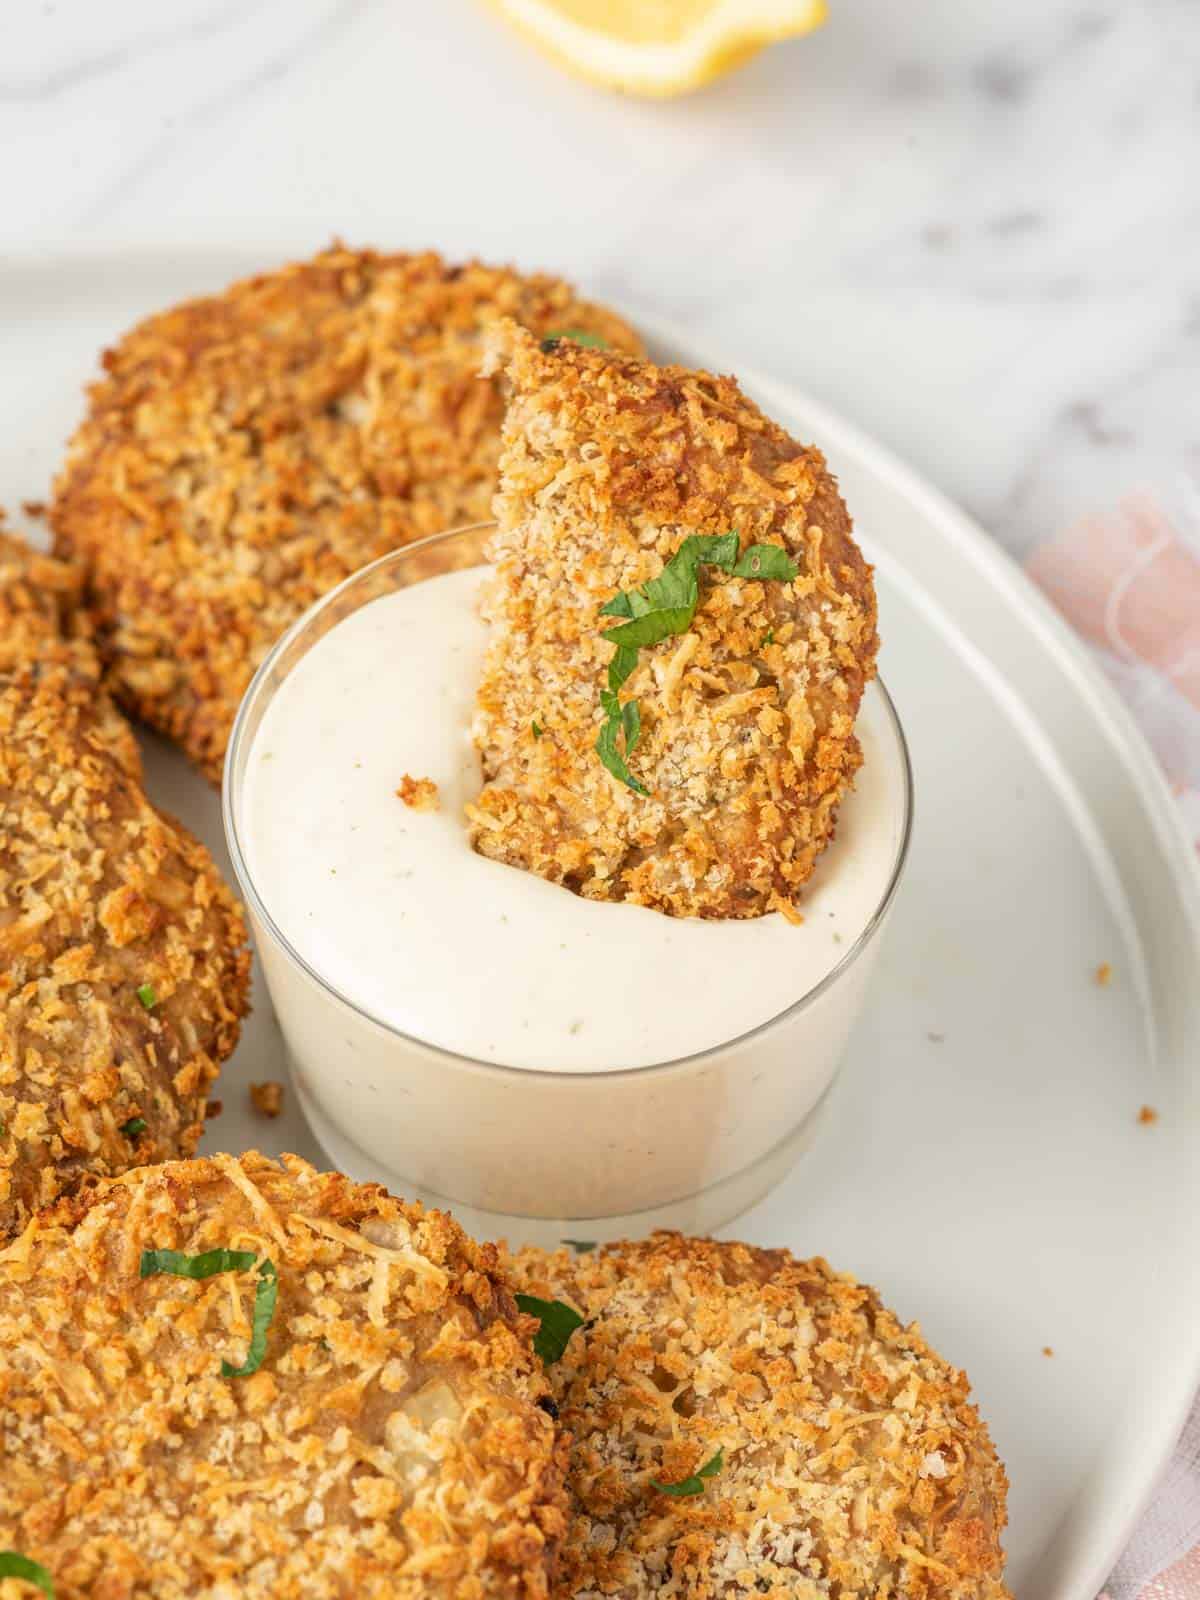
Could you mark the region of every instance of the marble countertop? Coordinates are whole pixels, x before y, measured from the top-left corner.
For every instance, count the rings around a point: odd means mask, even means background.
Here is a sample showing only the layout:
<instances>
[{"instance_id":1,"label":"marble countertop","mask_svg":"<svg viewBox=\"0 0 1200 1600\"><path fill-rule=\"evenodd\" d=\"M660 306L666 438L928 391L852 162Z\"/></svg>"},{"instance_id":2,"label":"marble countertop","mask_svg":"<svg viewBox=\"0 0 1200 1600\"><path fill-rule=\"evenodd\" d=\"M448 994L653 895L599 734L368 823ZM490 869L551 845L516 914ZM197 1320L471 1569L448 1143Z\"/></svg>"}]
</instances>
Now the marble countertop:
<instances>
[{"instance_id":1,"label":"marble countertop","mask_svg":"<svg viewBox=\"0 0 1200 1600\"><path fill-rule=\"evenodd\" d=\"M167 8L133 0L7 0L0 66L0 249L5 255L128 244L263 245L263 264L330 238L477 254L565 271L596 293L682 322L716 349L799 382L889 443L972 511L1012 552L1142 486L1165 490L1200 471L1200 12L1195 0L1014 0L1002 7L976 0L831 0L832 22L818 35L768 50L740 73L684 101L637 102L588 88L557 72L474 0L176 0Z\"/></svg>"}]
</instances>

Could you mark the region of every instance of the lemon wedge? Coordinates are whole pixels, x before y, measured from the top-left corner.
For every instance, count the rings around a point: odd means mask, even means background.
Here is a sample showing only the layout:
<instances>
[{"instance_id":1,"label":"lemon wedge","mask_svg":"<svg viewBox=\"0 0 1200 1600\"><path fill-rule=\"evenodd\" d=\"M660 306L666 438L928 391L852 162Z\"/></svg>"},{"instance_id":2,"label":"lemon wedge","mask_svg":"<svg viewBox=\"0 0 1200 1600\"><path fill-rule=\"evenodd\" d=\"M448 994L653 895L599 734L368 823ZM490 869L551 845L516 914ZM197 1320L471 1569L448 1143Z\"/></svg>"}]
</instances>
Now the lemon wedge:
<instances>
[{"instance_id":1,"label":"lemon wedge","mask_svg":"<svg viewBox=\"0 0 1200 1600\"><path fill-rule=\"evenodd\" d=\"M826 20L825 0L488 0L493 9L550 56L580 76L600 85L635 94L666 97L688 92L743 64L768 43L808 32Z\"/></svg>"}]
</instances>

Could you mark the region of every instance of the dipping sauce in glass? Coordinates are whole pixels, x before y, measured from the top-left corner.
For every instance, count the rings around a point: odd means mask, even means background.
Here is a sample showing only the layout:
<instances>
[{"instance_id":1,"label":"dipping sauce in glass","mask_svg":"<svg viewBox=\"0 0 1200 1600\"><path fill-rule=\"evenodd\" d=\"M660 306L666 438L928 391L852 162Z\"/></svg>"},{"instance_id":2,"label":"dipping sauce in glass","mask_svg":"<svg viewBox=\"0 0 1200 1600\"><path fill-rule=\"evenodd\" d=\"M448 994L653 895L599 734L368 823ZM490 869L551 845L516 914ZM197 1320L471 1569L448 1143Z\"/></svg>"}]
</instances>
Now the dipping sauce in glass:
<instances>
[{"instance_id":1,"label":"dipping sauce in glass","mask_svg":"<svg viewBox=\"0 0 1200 1600\"><path fill-rule=\"evenodd\" d=\"M595 901L474 853L468 842L463 810L482 784L471 728L486 632L477 607L486 567L406 577L408 551L389 557L401 586L353 606L352 578L337 620L282 672L265 666L247 699L259 698L252 737L240 739L227 781L235 851L300 1092L318 1135L359 1174L508 1218L629 1216L667 1206L743 1174L799 1129L828 1086L862 997L873 930L896 878L908 826L908 774L902 740L886 695L870 685L857 724L865 758L831 844L804 893L800 926L776 914L738 922L675 918L637 906ZM397 795L405 777L437 785L437 809L412 809ZM539 1159L523 1165L518 1151L535 1126Z\"/></svg>"},{"instance_id":2,"label":"dipping sauce in glass","mask_svg":"<svg viewBox=\"0 0 1200 1600\"><path fill-rule=\"evenodd\" d=\"M480 789L479 759L469 734L486 633L478 617L479 569L450 573L374 601L339 624L294 669L271 702L251 752L246 781L247 859L259 889L289 943L351 1002L386 1023L449 1051L514 1067L572 1072L631 1068L669 1061L726 1043L782 1012L834 968L873 913L885 890L899 844L895 776L878 747L887 720L876 694L869 693L857 728L866 753L855 791L841 808L837 838L822 857L804 897L804 924L795 927L778 914L736 922L675 918L637 906L590 900L474 853L467 841L463 807ZM396 794L404 775L434 780L440 797L437 811L410 810Z\"/></svg>"}]
</instances>

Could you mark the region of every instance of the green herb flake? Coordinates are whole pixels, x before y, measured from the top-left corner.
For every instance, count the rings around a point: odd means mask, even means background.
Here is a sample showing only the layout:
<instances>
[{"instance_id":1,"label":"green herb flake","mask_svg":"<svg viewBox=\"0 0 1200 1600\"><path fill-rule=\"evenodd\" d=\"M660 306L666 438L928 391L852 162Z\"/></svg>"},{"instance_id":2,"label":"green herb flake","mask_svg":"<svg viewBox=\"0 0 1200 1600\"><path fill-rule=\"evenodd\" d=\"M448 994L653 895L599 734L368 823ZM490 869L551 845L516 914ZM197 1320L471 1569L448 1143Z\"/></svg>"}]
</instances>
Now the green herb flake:
<instances>
[{"instance_id":1,"label":"green herb flake","mask_svg":"<svg viewBox=\"0 0 1200 1600\"><path fill-rule=\"evenodd\" d=\"M691 1498L703 1493L705 1485L704 1481L717 1475L724 1468L723 1449L718 1449L714 1455L692 1475L675 1484L664 1484L654 1479L650 1480L652 1487L662 1493L675 1498Z\"/></svg>"},{"instance_id":2,"label":"green herb flake","mask_svg":"<svg viewBox=\"0 0 1200 1600\"><path fill-rule=\"evenodd\" d=\"M189 1255L170 1249L148 1249L143 1251L140 1262L140 1277L144 1279L157 1275L172 1275L199 1281L227 1271L244 1271L253 1267L257 1259L254 1252L218 1248L194 1255Z\"/></svg>"},{"instance_id":3,"label":"green herb flake","mask_svg":"<svg viewBox=\"0 0 1200 1600\"><path fill-rule=\"evenodd\" d=\"M20 1553L12 1551L0 1551L0 1579L10 1577L22 1580L37 1587L51 1600L55 1598L55 1588L49 1573L45 1567Z\"/></svg>"},{"instance_id":4,"label":"green herb flake","mask_svg":"<svg viewBox=\"0 0 1200 1600\"><path fill-rule=\"evenodd\" d=\"M546 1367L560 1360L572 1335L584 1322L584 1318L571 1307L558 1300L549 1301L522 1294L516 1294L516 1303L521 1311L540 1320L540 1328L533 1341L534 1350Z\"/></svg>"},{"instance_id":5,"label":"green herb flake","mask_svg":"<svg viewBox=\"0 0 1200 1600\"><path fill-rule=\"evenodd\" d=\"M601 729L594 746L604 767L615 777L636 793L647 798L650 791L630 772L625 758L617 748L617 736L623 731L624 723L622 716L615 717L610 716ZM631 753L627 748L626 754Z\"/></svg>"},{"instance_id":6,"label":"green herb flake","mask_svg":"<svg viewBox=\"0 0 1200 1600\"><path fill-rule=\"evenodd\" d=\"M732 531L722 536L692 535L685 539L657 577L632 590L619 593L601 609L601 615L629 618L623 626L605 631L604 637L619 647L634 649L655 644L672 635L685 632L691 624L699 599L699 570L702 565L713 565L730 572L738 559L738 533Z\"/></svg>"},{"instance_id":7,"label":"green herb flake","mask_svg":"<svg viewBox=\"0 0 1200 1600\"><path fill-rule=\"evenodd\" d=\"M145 1009L150 1010L156 1006L157 1002L156 992L152 984L146 983L138 987L136 991L137 998Z\"/></svg>"},{"instance_id":8,"label":"green herb flake","mask_svg":"<svg viewBox=\"0 0 1200 1600\"><path fill-rule=\"evenodd\" d=\"M253 1317L251 1338L246 1358L241 1366L235 1367L227 1361L222 1360L221 1375L228 1378L248 1376L257 1371L265 1357L268 1330L274 1314L278 1293L277 1271L272 1261L265 1259L260 1265Z\"/></svg>"},{"instance_id":9,"label":"green herb flake","mask_svg":"<svg viewBox=\"0 0 1200 1600\"><path fill-rule=\"evenodd\" d=\"M603 349L609 348L608 343L602 336L575 327L559 330L554 330L546 334L539 343L543 353L553 353L560 341L565 339L583 347Z\"/></svg>"},{"instance_id":10,"label":"green herb flake","mask_svg":"<svg viewBox=\"0 0 1200 1600\"><path fill-rule=\"evenodd\" d=\"M768 544L756 544L748 547L731 569L733 576L763 581L793 582L798 574L797 565L781 547Z\"/></svg>"},{"instance_id":11,"label":"green herb flake","mask_svg":"<svg viewBox=\"0 0 1200 1600\"><path fill-rule=\"evenodd\" d=\"M602 763L612 775L640 795L648 795L647 789L630 773L627 763L640 736L640 711L635 700L622 705L617 693L636 667L638 650L687 631L692 623L699 601L699 573L702 565L714 566L734 576L762 580L794 581L799 569L782 548L767 544L752 544L739 557L739 535L735 529L724 535L693 535L686 537L658 576L631 590L619 592L601 608L601 615L623 619L622 625L604 630L603 637L617 648L608 669L608 688L600 693L601 706L606 719L594 745ZM623 736L623 751L618 748L618 736Z\"/></svg>"},{"instance_id":12,"label":"green herb flake","mask_svg":"<svg viewBox=\"0 0 1200 1600\"><path fill-rule=\"evenodd\" d=\"M145 1131L147 1124L145 1119L139 1116L135 1116L120 1126L119 1132L129 1138L135 1138Z\"/></svg>"},{"instance_id":13,"label":"green herb flake","mask_svg":"<svg viewBox=\"0 0 1200 1600\"><path fill-rule=\"evenodd\" d=\"M774 632L773 628L769 628L762 639L760 648L765 648L774 643Z\"/></svg>"},{"instance_id":14,"label":"green herb flake","mask_svg":"<svg viewBox=\"0 0 1200 1600\"><path fill-rule=\"evenodd\" d=\"M225 1377L247 1376L258 1370L265 1356L268 1329L275 1310L278 1292L277 1272L273 1262L268 1259L260 1261L254 1252L232 1250L219 1248L191 1256L169 1249L143 1250L140 1263L141 1278L164 1274L199 1280L228 1271L247 1271L258 1263L259 1272L249 1349L245 1362L237 1368L223 1359L220 1373Z\"/></svg>"},{"instance_id":15,"label":"green herb flake","mask_svg":"<svg viewBox=\"0 0 1200 1600\"><path fill-rule=\"evenodd\" d=\"M608 674L608 684L610 691L617 692L637 666L637 650L619 645L609 665Z\"/></svg>"},{"instance_id":16,"label":"green herb flake","mask_svg":"<svg viewBox=\"0 0 1200 1600\"><path fill-rule=\"evenodd\" d=\"M596 1250L598 1241L581 1239L565 1238L560 1241L569 1247L577 1254L587 1254Z\"/></svg>"},{"instance_id":17,"label":"green herb flake","mask_svg":"<svg viewBox=\"0 0 1200 1600\"><path fill-rule=\"evenodd\" d=\"M531 723L531 731L535 740L540 740L543 735L544 730L539 724L535 718Z\"/></svg>"}]
</instances>

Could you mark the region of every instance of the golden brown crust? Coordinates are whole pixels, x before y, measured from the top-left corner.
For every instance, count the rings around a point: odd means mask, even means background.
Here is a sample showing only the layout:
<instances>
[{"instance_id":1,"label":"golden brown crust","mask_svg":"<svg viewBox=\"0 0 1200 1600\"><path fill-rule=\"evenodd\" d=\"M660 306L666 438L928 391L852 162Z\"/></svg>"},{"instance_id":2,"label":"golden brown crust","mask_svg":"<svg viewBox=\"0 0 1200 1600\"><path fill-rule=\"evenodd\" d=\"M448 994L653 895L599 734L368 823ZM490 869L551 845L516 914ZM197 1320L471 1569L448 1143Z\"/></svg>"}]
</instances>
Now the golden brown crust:
<instances>
[{"instance_id":1,"label":"golden brown crust","mask_svg":"<svg viewBox=\"0 0 1200 1600\"><path fill-rule=\"evenodd\" d=\"M0 674L10 674L35 664L41 673L55 667L66 669L82 683L98 688L101 678L101 668L82 603L82 575L79 569L51 558L3 531L4 515L0 511ZM141 780L141 757L131 729L106 695L96 699L97 731L118 761L136 779Z\"/></svg>"},{"instance_id":2,"label":"golden brown crust","mask_svg":"<svg viewBox=\"0 0 1200 1600\"><path fill-rule=\"evenodd\" d=\"M818 450L795 443L743 396L733 380L561 343L547 350L509 323L492 333L493 358L505 367L513 390L505 424L493 557L498 575L486 610L493 627L479 697L476 730L486 785L469 815L476 849L596 898L625 899L675 914L725 918L793 911L794 900L834 829L838 803L861 759L853 723L877 650L872 574L854 542L848 515ZM640 702L642 734L629 768L651 793L640 797L605 770L594 749L602 719L599 698L614 647L603 639L603 603L657 575L690 534L724 535L733 528L742 547L765 542L785 548L800 570L792 584L703 573L699 608L688 631L645 649L621 696Z\"/></svg>"},{"instance_id":3,"label":"golden brown crust","mask_svg":"<svg viewBox=\"0 0 1200 1600\"><path fill-rule=\"evenodd\" d=\"M84 674L95 670L95 663L80 610L82 590L81 574L76 570L36 550L4 530L4 513L0 510L0 671L23 666L32 658L53 651L57 660L68 661Z\"/></svg>"},{"instance_id":4,"label":"golden brown crust","mask_svg":"<svg viewBox=\"0 0 1200 1600\"><path fill-rule=\"evenodd\" d=\"M249 959L242 916L203 845L152 806L141 789L137 750L127 726L98 686L99 668L84 636L70 633L74 589L65 568L0 535L0 635L7 641L0 665L0 1239L85 1174L106 1175L192 1151L203 1127L206 1092L235 1045L247 1001Z\"/></svg>"},{"instance_id":5,"label":"golden brown crust","mask_svg":"<svg viewBox=\"0 0 1200 1600\"><path fill-rule=\"evenodd\" d=\"M786 1252L659 1233L640 1243L614 1245L585 1256L525 1249L509 1273L520 1291L571 1302L588 1320L550 1371L563 1426L573 1437L568 1483L574 1504L556 1592L565 1600L637 1600L650 1595L696 1600L767 1594L785 1600L858 1600L883 1595L916 1600L1005 1600L1000 1536L1006 1521L1007 1479L969 1396L968 1380L928 1348L915 1325L903 1327L869 1288L834 1273L823 1260L797 1261ZM650 1479L677 1485L721 1449L724 1464L695 1498L672 1498L653 1488Z\"/></svg>"},{"instance_id":6,"label":"golden brown crust","mask_svg":"<svg viewBox=\"0 0 1200 1600\"><path fill-rule=\"evenodd\" d=\"M90 388L90 412L73 439L50 512L57 550L83 562L115 693L127 707L177 741L212 780L219 783L226 741L240 697L265 651L309 604L364 563L417 537L486 518L494 485L502 404L497 386L480 377L482 327L490 318L509 314L540 333L568 327L586 328L627 349L639 349L635 334L613 313L580 301L558 280L474 263L452 268L434 254L392 255L336 249L148 319L104 355L105 377Z\"/></svg>"},{"instance_id":7,"label":"golden brown crust","mask_svg":"<svg viewBox=\"0 0 1200 1600\"><path fill-rule=\"evenodd\" d=\"M564 1524L563 1445L543 1408L546 1382L491 1246L478 1246L449 1218L285 1156L277 1163L253 1152L143 1169L70 1200L35 1220L0 1258L0 1547L22 1551L50 1570L59 1599L351 1600L540 1600ZM277 1268L278 1296L261 1367L249 1377L221 1377L221 1360L242 1363L248 1345L258 1267L196 1281L172 1276L138 1277L142 1250L168 1248L191 1254L222 1247L249 1251Z\"/></svg>"}]
</instances>

